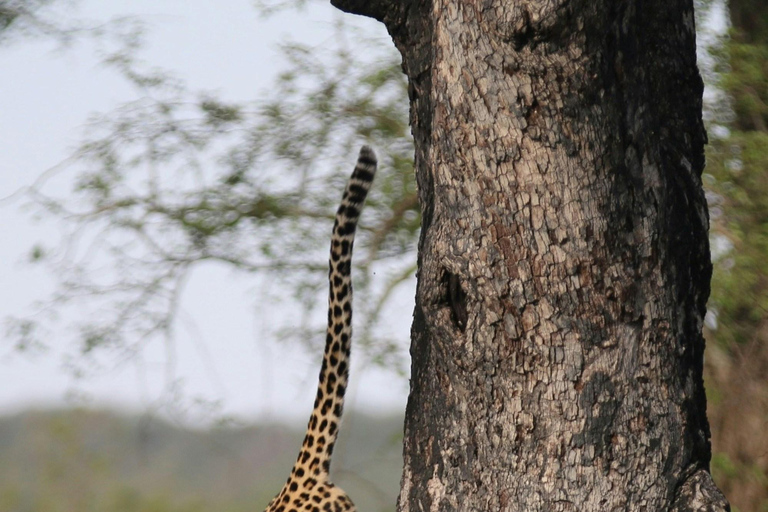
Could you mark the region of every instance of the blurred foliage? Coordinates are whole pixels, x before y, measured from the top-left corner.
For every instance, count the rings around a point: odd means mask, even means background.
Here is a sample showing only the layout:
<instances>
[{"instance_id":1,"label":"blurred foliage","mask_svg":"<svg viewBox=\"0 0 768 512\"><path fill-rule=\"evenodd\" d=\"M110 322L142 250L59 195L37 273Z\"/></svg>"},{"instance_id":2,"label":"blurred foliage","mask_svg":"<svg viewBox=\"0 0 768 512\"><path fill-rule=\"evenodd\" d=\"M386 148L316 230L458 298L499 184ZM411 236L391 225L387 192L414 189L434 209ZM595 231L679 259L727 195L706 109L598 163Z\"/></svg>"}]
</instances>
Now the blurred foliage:
<instances>
[{"instance_id":1,"label":"blurred foliage","mask_svg":"<svg viewBox=\"0 0 768 512\"><path fill-rule=\"evenodd\" d=\"M48 14L45 9L52 0L0 0L0 42L7 43L8 39L14 36L18 33L23 33L38 30L44 30L53 26L43 17Z\"/></svg>"},{"instance_id":2,"label":"blurred foliage","mask_svg":"<svg viewBox=\"0 0 768 512\"><path fill-rule=\"evenodd\" d=\"M412 160L413 151L408 122L407 86L395 49L339 23L333 45L317 49L293 42L282 45L283 69L271 90L252 102L234 103L211 94L194 91L167 71L151 67L140 59L144 31L139 24L128 25L116 34L117 47L103 50L104 61L133 86L136 97L113 111L91 116L84 141L68 161L44 174L26 193L38 213L60 223L62 239L33 246L28 261L48 266L59 281L55 293L26 318L6 318L6 331L20 348L42 346L59 318L79 318L73 329L80 353L71 363L76 374L84 373L99 359L127 361L154 343L174 344L179 337L179 302L191 274L205 264L220 263L244 274L259 275L259 296L254 299L272 307L275 300L288 299L302 306L287 325L272 327L275 335L298 340L324 340L328 240L336 206L361 144L369 143L378 151L381 171L360 225L355 277L357 318L363 319L355 340L371 361L404 372L405 366L395 340L379 323L380 314L400 284L414 280L415 249L420 223Z\"/></svg>"},{"instance_id":3,"label":"blurred foliage","mask_svg":"<svg viewBox=\"0 0 768 512\"><path fill-rule=\"evenodd\" d=\"M119 415L107 412L84 409L25 413L0 420L0 502L1 512L201 512L213 510L224 512L243 512L263 509L283 482L285 469L294 461L303 432L280 425L264 425L194 429L173 425L156 417ZM400 475L402 418L373 417L351 414L349 419L356 423L358 433L342 432L333 469L336 481L352 494L361 510L384 512L393 511Z\"/></svg>"},{"instance_id":4,"label":"blurred foliage","mask_svg":"<svg viewBox=\"0 0 768 512\"><path fill-rule=\"evenodd\" d=\"M405 363L387 327L378 320L400 286L415 279L415 247L420 225L408 121L407 85L394 49L351 28L338 24L333 42L319 48L288 42L281 47L282 71L269 91L250 102L233 102L211 92L197 92L165 69L155 68L141 59L145 28L137 20L124 20L92 34L104 62L132 86L135 96L112 111L91 115L82 142L69 159L43 174L23 195L36 216L58 223L61 237L31 247L29 263L46 266L57 280L55 292L24 318L6 318L6 334L16 352L43 351L50 343L74 342L78 349L66 362L75 376L140 358L151 344L188 343L179 305L187 282L200 267L214 262L252 279L259 292L254 299L273 334L322 345L325 318L328 245L334 213L362 143L375 147L382 168L359 226L355 274L356 345L374 363L404 372ZM0 511L64 512L69 511L163 512L260 510L282 483L303 435L279 427L237 432L222 430L209 434L180 430L153 421L153 427L125 426L123 422L84 413L18 420L13 437L0 425ZM362 425L344 429L334 458L335 481L353 494L363 510L392 511L400 478L401 420L359 419L350 413L344 422ZM187 400L175 375L167 375L166 394L157 401L164 412L178 417ZM275 325L276 299L299 304L287 325ZM21 29L21 18L8 21Z\"/></svg>"},{"instance_id":5,"label":"blurred foliage","mask_svg":"<svg viewBox=\"0 0 768 512\"><path fill-rule=\"evenodd\" d=\"M714 71L708 85L715 89L707 114L710 136L704 180L709 200L714 269L707 336L710 341L706 354L706 378L713 447L712 472L718 485L730 500L734 511L768 511L768 381L764 378L768 370L768 4L761 0L728 0L727 9L731 23L730 31L709 47Z\"/></svg>"},{"instance_id":6,"label":"blurred foliage","mask_svg":"<svg viewBox=\"0 0 768 512\"><path fill-rule=\"evenodd\" d=\"M714 339L726 346L748 343L761 333L759 328L766 320L768 307L768 208L768 132L752 131L748 132L734 131L726 139L713 139L709 152L708 173L715 179L710 182L710 187L715 193L716 213L712 216L713 234L721 240L722 253L717 255L716 264L717 270L713 277L712 305L717 309L718 324Z\"/></svg>"},{"instance_id":7,"label":"blurred foliage","mask_svg":"<svg viewBox=\"0 0 768 512\"><path fill-rule=\"evenodd\" d=\"M715 267L711 304L717 314L718 323L713 339L727 347L745 343L753 339L768 316L768 168L768 21L756 21L768 17L768 4L754 10L752 0L731 0L732 20L750 20L746 26L733 26L731 33L714 49L719 73L717 86L725 92L728 105L727 114L710 126L711 140L708 149L707 182L710 199ZM761 31L756 33L745 32L745 27ZM746 17L744 10L752 10Z\"/></svg>"},{"instance_id":8,"label":"blurred foliage","mask_svg":"<svg viewBox=\"0 0 768 512\"><path fill-rule=\"evenodd\" d=\"M64 47L82 39L95 40L109 38L124 31L126 26L137 26L141 23L135 18L126 17L117 19L92 21L76 17L76 8L80 0L0 0L0 51L18 42L33 39L43 39L56 42L59 46Z\"/></svg>"}]
</instances>

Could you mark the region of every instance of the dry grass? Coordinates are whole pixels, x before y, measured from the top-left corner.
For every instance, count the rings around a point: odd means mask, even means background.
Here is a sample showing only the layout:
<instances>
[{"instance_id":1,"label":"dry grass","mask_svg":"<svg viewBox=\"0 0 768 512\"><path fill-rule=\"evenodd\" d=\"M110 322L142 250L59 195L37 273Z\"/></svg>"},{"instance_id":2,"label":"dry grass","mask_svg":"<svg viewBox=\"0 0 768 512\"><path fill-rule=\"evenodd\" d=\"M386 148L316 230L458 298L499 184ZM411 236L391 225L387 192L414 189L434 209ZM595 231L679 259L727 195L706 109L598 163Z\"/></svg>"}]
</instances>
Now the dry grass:
<instances>
[{"instance_id":1,"label":"dry grass","mask_svg":"<svg viewBox=\"0 0 768 512\"><path fill-rule=\"evenodd\" d=\"M731 503L734 512L768 512L768 324L762 332L756 334L751 343L726 352L711 341L708 345L705 360L705 380L708 398L708 415L711 427L713 451L712 470L716 482L725 493Z\"/></svg>"}]
</instances>

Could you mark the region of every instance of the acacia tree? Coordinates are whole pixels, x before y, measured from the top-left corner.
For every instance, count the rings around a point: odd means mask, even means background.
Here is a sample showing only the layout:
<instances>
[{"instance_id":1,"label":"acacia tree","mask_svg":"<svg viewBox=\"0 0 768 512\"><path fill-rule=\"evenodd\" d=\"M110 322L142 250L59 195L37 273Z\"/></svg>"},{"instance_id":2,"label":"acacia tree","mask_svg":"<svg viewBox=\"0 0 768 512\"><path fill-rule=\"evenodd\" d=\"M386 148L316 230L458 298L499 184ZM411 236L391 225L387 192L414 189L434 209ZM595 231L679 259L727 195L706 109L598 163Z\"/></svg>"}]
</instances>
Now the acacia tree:
<instances>
[{"instance_id":1,"label":"acacia tree","mask_svg":"<svg viewBox=\"0 0 768 512\"><path fill-rule=\"evenodd\" d=\"M701 181L705 135L701 118L702 83L696 65L693 7L689 0L612 2L467 0L405 1L331 0L340 9L383 21L400 52L408 79L417 181L422 215L417 293L411 344L412 374L405 429L404 468L398 510L728 510L728 503L712 481L709 471L710 447L702 373L704 342L701 332L711 272L707 234L708 216Z\"/></svg>"},{"instance_id":2,"label":"acacia tree","mask_svg":"<svg viewBox=\"0 0 768 512\"><path fill-rule=\"evenodd\" d=\"M50 297L33 306L29 315L5 319L6 333L19 351L46 345L57 317L69 317L70 337L56 333L79 349L68 362L76 375L93 373L127 361L139 362L147 347L161 342L170 347L188 334L179 323L179 302L190 276L205 263L218 262L245 274L260 274L281 284L280 293L302 304L300 320L273 334L305 340L321 339L322 316L312 315L322 301L326 229L347 174L346 163L362 139L374 145L389 173L380 177L367 207L369 221L361 226L361 237L367 250L358 264L367 268L359 275L378 277L357 283L362 293L355 306L365 320L355 338L373 362L394 367L401 365L395 342L376 327L377 319L395 289L414 275L415 259L401 257L414 252L419 224L407 114L405 82L391 53L366 64L355 61L341 36L334 48L312 51L299 44L284 44L285 70L277 79L278 94L266 94L252 103L231 103L190 88L167 71L150 66L141 59L142 25L135 19L102 43L105 63L118 71L135 90L136 98L107 113L91 115L84 140L69 160L40 176L24 195L39 212L60 222L62 237L33 246L29 259L50 266L59 285ZM157 402L171 406L184 395L171 371L166 379L169 393ZM357 45L379 52L369 41L356 40ZM263 287L260 298L270 297L269 287Z\"/></svg>"}]
</instances>

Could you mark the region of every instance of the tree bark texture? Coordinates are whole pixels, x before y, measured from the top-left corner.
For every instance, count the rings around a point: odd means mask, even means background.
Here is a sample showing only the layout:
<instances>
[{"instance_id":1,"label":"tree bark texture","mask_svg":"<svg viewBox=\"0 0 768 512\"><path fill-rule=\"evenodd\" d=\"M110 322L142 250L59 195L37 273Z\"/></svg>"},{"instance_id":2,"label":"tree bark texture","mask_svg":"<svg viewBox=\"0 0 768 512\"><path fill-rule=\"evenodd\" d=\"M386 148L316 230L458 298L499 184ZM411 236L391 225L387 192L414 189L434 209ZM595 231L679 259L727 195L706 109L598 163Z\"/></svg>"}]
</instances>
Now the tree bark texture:
<instances>
[{"instance_id":1,"label":"tree bark texture","mask_svg":"<svg viewBox=\"0 0 768 512\"><path fill-rule=\"evenodd\" d=\"M650 511L729 510L728 504L709 475L710 446L702 372L704 342L701 332L711 273L707 210L701 184L705 135L701 119L702 83L696 65L693 6L690 0L444 0L395 2L334 0L342 9L383 20L403 56L403 67L410 80L411 117L416 146L416 172L423 215L412 345L411 391L406 416L403 478L398 511Z\"/></svg>"}]
</instances>

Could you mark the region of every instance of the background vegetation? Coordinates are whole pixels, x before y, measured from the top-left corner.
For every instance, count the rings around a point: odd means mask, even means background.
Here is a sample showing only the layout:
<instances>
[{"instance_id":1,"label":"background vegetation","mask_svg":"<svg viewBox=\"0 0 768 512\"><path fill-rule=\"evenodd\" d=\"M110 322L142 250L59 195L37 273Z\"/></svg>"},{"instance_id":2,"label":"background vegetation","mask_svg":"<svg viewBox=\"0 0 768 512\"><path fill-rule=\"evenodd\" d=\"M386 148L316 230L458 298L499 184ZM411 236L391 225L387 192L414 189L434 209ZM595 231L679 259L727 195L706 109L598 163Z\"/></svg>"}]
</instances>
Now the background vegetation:
<instances>
[{"instance_id":1,"label":"background vegetation","mask_svg":"<svg viewBox=\"0 0 768 512\"><path fill-rule=\"evenodd\" d=\"M125 416L101 411L67 410L63 411L29 412L0 420L0 512L199 512L208 511L233 512L252 512L266 505L283 483L296 456L304 433L300 426L265 425L242 427L222 426L207 431L178 427L151 416ZM381 512L392 510L399 490L402 418L371 417L353 414L346 421L348 428L343 429L336 458L346 469L336 475L335 482L354 491L354 499L362 511Z\"/></svg>"},{"instance_id":2,"label":"background vegetation","mask_svg":"<svg viewBox=\"0 0 768 512\"><path fill-rule=\"evenodd\" d=\"M717 483L731 501L734 511L768 511L768 357L768 4L760 0L729 0L727 4L732 30L712 48L716 63L712 83L721 90L707 110L710 138L705 179L710 205L712 249L715 266L710 303L709 340L705 357L706 380L713 447L712 469Z\"/></svg>"}]
</instances>

